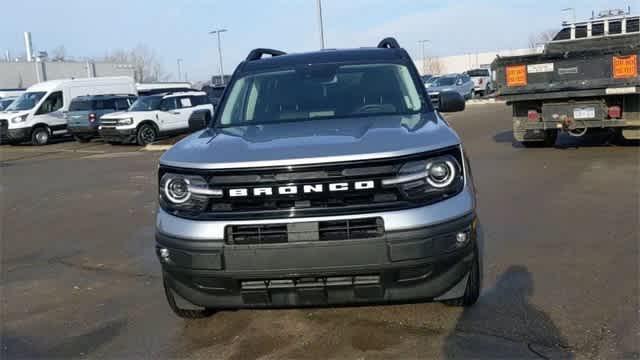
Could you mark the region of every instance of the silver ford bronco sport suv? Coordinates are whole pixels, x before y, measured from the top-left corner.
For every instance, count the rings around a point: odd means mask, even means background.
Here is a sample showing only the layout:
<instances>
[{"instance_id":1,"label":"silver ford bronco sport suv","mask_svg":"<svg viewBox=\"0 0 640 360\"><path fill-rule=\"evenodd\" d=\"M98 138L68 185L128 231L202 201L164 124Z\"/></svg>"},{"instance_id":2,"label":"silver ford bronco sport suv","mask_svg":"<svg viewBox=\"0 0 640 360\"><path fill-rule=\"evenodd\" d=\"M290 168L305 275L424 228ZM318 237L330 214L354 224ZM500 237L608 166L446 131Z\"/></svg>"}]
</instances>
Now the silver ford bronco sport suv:
<instances>
[{"instance_id":1,"label":"silver ford bronco sport suv","mask_svg":"<svg viewBox=\"0 0 640 360\"><path fill-rule=\"evenodd\" d=\"M220 105L210 123L195 119L190 124L193 129L202 129L176 144L161 157L158 173L160 208L157 215L156 252L162 267L165 291L169 305L177 315L187 318L205 317L226 308L287 307L418 301L439 301L458 306L471 306L480 295L481 259L474 191L469 164L458 137L439 113L464 110L464 101L458 93L440 92L435 111L411 58L392 37L385 39L375 48L324 51L290 55L271 49L254 49L235 71L221 99Z\"/></svg>"}]
</instances>

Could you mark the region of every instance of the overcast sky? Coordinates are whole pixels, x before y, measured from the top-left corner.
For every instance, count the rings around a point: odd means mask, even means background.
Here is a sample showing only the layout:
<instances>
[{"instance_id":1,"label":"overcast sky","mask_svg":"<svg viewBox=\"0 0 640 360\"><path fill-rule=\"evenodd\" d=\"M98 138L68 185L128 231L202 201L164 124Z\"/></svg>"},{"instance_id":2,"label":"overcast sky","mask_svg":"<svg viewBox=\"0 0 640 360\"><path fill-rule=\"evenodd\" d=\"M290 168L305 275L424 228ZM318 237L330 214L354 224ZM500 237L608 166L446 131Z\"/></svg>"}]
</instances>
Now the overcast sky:
<instances>
[{"instance_id":1,"label":"overcast sky","mask_svg":"<svg viewBox=\"0 0 640 360\"><path fill-rule=\"evenodd\" d=\"M205 80L219 71L215 38L207 33L214 28L229 29L222 37L225 72L230 73L252 48L269 47L291 52L309 51L319 48L318 26L315 0L77 0L8 0L3 4L0 25L0 51L10 50L14 56L24 52L22 32L31 30L35 50L50 50L63 44L71 57L100 57L112 49L132 48L141 43L156 51L166 70L175 77L177 73L176 58L183 58L183 70L189 74L190 80ZM331 47L349 47L374 46L382 37L393 36L416 58L419 54L417 41L423 39L432 41L427 48L428 55L448 55L526 47L530 34L559 27L561 21L572 16L569 12L562 14L561 9L574 6L578 20L589 17L592 10L611 8L625 8L638 2L626 0L439 0L323 0L326 46Z\"/></svg>"}]
</instances>

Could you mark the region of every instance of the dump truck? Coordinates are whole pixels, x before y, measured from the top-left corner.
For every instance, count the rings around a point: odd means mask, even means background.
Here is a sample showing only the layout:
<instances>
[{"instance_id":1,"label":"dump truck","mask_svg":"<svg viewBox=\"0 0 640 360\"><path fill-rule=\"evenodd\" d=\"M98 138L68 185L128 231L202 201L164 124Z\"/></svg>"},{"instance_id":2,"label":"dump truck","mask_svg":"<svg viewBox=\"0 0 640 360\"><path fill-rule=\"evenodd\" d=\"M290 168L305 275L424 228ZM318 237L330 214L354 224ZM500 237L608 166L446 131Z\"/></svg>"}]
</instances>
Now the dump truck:
<instances>
[{"instance_id":1,"label":"dump truck","mask_svg":"<svg viewBox=\"0 0 640 360\"><path fill-rule=\"evenodd\" d=\"M542 51L522 56L496 57L491 66L495 72L497 96L513 107L513 138L527 147L554 146L559 132L565 132L572 136L580 137L590 132L606 130L612 132L621 140L640 140L640 78L638 74L638 60L640 48L639 16L632 16L630 12L608 11L581 22L564 22L561 30L544 47Z\"/></svg>"}]
</instances>

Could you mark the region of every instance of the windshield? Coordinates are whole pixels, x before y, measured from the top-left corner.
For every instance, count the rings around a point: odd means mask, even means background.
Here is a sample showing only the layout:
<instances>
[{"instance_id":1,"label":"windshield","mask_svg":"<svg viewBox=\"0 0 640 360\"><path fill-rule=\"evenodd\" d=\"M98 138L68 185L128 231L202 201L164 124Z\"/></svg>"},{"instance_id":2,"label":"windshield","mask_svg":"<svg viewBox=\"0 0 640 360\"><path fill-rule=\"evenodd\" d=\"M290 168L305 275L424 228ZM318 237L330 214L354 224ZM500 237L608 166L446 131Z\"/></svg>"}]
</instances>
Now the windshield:
<instances>
[{"instance_id":1,"label":"windshield","mask_svg":"<svg viewBox=\"0 0 640 360\"><path fill-rule=\"evenodd\" d=\"M486 69L475 69L474 70L470 70L466 73L470 76L473 77L488 77L489 75L489 71Z\"/></svg>"},{"instance_id":2,"label":"windshield","mask_svg":"<svg viewBox=\"0 0 640 360\"><path fill-rule=\"evenodd\" d=\"M12 103L15 99L13 98L9 99L0 99L0 111L3 110Z\"/></svg>"},{"instance_id":3,"label":"windshield","mask_svg":"<svg viewBox=\"0 0 640 360\"><path fill-rule=\"evenodd\" d=\"M158 110L162 101L162 96L144 96L138 98L131 106L128 111L147 111Z\"/></svg>"},{"instance_id":4,"label":"windshield","mask_svg":"<svg viewBox=\"0 0 640 360\"><path fill-rule=\"evenodd\" d=\"M6 111L14 111L29 110L35 107L42 98L47 92L25 92L7 107Z\"/></svg>"},{"instance_id":5,"label":"windshield","mask_svg":"<svg viewBox=\"0 0 640 360\"><path fill-rule=\"evenodd\" d=\"M337 118L376 115L390 115L415 113L422 110L422 101L407 66L392 64L365 64L359 65L319 64L310 66L301 66L291 69L249 75L237 80L233 85L219 122L223 126L248 125L325 118Z\"/></svg>"},{"instance_id":6,"label":"windshield","mask_svg":"<svg viewBox=\"0 0 640 360\"><path fill-rule=\"evenodd\" d=\"M456 78L454 77L442 77L437 80L436 86L450 86L455 84Z\"/></svg>"}]
</instances>

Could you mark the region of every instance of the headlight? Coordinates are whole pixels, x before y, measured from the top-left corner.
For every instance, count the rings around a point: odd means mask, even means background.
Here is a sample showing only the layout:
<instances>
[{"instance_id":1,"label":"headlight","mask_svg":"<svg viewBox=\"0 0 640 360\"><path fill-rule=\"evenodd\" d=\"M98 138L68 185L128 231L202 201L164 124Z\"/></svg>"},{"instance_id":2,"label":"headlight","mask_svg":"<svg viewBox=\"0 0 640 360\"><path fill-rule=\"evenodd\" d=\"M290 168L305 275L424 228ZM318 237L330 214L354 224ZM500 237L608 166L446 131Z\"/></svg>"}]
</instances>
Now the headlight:
<instances>
[{"instance_id":1,"label":"headlight","mask_svg":"<svg viewBox=\"0 0 640 360\"><path fill-rule=\"evenodd\" d=\"M133 118L126 118L124 119L119 119L117 122L118 125L129 125L133 124Z\"/></svg>"},{"instance_id":2,"label":"headlight","mask_svg":"<svg viewBox=\"0 0 640 360\"><path fill-rule=\"evenodd\" d=\"M26 121L29 114L25 114L12 118L11 121L13 123L19 123L24 122Z\"/></svg>"},{"instance_id":3,"label":"headlight","mask_svg":"<svg viewBox=\"0 0 640 360\"><path fill-rule=\"evenodd\" d=\"M200 176L169 173L161 175L159 184L160 200L160 205L165 209L171 211L182 211L195 212L204 211L209 204L209 200L213 197L222 197L222 190L209 189L206 180Z\"/></svg>"},{"instance_id":4,"label":"headlight","mask_svg":"<svg viewBox=\"0 0 640 360\"><path fill-rule=\"evenodd\" d=\"M457 149L446 154L436 156L427 159L409 162L402 165L395 178L382 180L382 185L386 187L397 187L400 192L407 200L428 203L452 196L460 192L464 184L464 172L461 164L462 158L460 150Z\"/></svg>"}]
</instances>

